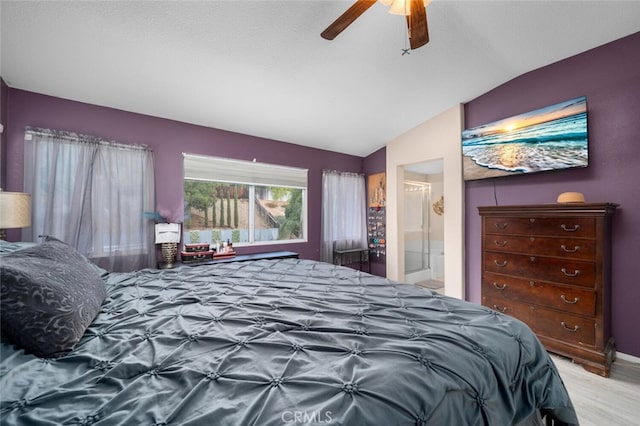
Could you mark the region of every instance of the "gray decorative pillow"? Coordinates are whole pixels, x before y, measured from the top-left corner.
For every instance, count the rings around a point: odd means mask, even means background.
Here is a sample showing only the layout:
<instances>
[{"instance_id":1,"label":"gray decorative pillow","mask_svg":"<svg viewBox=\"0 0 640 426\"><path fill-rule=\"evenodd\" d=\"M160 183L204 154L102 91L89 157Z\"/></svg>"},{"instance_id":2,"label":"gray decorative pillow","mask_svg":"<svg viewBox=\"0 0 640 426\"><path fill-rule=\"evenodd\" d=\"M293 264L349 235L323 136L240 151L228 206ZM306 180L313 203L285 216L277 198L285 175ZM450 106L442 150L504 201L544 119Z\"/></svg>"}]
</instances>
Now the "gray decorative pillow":
<instances>
[{"instance_id":1,"label":"gray decorative pillow","mask_svg":"<svg viewBox=\"0 0 640 426\"><path fill-rule=\"evenodd\" d=\"M41 244L12 252L0 256L0 311L2 338L28 352L41 357L56 358L64 355L71 351L100 310L102 303L106 297L105 285L96 268L86 258L64 242L49 237Z\"/></svg>"}]
</instances>

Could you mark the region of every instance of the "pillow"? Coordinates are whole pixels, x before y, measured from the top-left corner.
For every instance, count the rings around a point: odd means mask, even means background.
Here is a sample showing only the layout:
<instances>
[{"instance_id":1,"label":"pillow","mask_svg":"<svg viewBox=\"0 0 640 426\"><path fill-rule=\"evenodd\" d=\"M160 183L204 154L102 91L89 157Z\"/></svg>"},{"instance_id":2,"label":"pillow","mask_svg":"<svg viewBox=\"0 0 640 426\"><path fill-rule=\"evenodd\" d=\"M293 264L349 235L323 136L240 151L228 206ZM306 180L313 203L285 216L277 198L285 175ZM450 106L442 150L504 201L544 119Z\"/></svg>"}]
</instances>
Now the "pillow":
<instances>
[{"instance_id":1,"label":"pillow","mask_svg":"<svg viewBox=\"0 0 640 426\"><path fill-rule=\"evenodd\" d=\"M48 236L44 243L0 256L0 309L2 338L22 349L39 357L56 358L64 355L71 351L83 335L86 329L97 315L106 296L105 285L97 270L86 258L64 242Z\"/></svg>"}]
</instances>

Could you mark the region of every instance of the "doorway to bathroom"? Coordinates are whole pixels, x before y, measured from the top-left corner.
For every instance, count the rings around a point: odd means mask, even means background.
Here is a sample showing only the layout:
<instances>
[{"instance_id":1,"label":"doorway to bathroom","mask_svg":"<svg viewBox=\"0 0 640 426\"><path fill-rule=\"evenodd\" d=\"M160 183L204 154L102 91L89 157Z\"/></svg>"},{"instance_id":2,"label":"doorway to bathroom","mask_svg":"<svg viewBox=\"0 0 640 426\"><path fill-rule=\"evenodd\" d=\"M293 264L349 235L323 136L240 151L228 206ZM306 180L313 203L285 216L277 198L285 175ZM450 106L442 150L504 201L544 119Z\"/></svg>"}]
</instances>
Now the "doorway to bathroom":
<instances>
[{"instance_id":1,"label":"doorway to bathroom","mask_svg":"<svg viewBox=\"0 0 640 426\"><path fill-rule=\"evenodd\" d=\"M428 288L442 293L444 289L444 216L443 177L443 160L435 160L423 163L405 166L403 191L404 203L404 269L406 282Z\"/></svg>"}]
</instances>

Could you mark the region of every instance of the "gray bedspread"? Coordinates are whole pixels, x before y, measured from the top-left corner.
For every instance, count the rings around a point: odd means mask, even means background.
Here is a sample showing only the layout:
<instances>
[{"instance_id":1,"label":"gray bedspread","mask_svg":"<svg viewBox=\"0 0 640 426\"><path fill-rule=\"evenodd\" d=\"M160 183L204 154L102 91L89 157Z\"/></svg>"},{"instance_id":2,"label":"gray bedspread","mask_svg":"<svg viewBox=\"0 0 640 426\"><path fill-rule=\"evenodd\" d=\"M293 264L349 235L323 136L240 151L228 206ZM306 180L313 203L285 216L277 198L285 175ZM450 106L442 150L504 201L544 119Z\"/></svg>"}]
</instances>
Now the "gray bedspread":
<instances>
[{"instance_id":1,"label":"gray bedspread","mask_svg":"<svg viewBox=\"0 0 640 426\"><path fill-rule=\"evenodd\" d=\"M480 306L446 297L412 285L400 284L351 269L308 260L288 259L180 267L172 270L145 270L133 273L112 273L106 277L107 297L101 311L72 353L57 359L40 359L2 342L0 356L0 424L5 425L253 425L321 424L328 425L513 425L531 421L545 414L563 424L578 424L572 404L554 364L531 331L519 321Z\"/></svg>"}]
</instances>

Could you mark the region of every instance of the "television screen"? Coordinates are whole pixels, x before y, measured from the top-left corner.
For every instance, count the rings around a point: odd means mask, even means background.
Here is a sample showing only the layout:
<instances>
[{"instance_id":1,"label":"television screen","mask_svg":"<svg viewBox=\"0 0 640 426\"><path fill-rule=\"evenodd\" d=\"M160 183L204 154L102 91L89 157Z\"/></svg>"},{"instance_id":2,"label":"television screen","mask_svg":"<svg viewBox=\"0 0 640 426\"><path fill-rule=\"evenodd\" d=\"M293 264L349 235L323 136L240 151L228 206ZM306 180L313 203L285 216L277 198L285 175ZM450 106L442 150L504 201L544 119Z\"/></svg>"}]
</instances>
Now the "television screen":
<instances>
[{"instance_id":1,"label":"television screen","mask_svg":"<svg viewBox=\"0 0 640 426\"><path fill-rule=\"evenodd\" d=\"M472 128L466 129L462 132L463 167L465 180L474 180L504 176L588 166L588 150L586 97L580 97L533 111Z\"/></svg>"}]
</instances>

